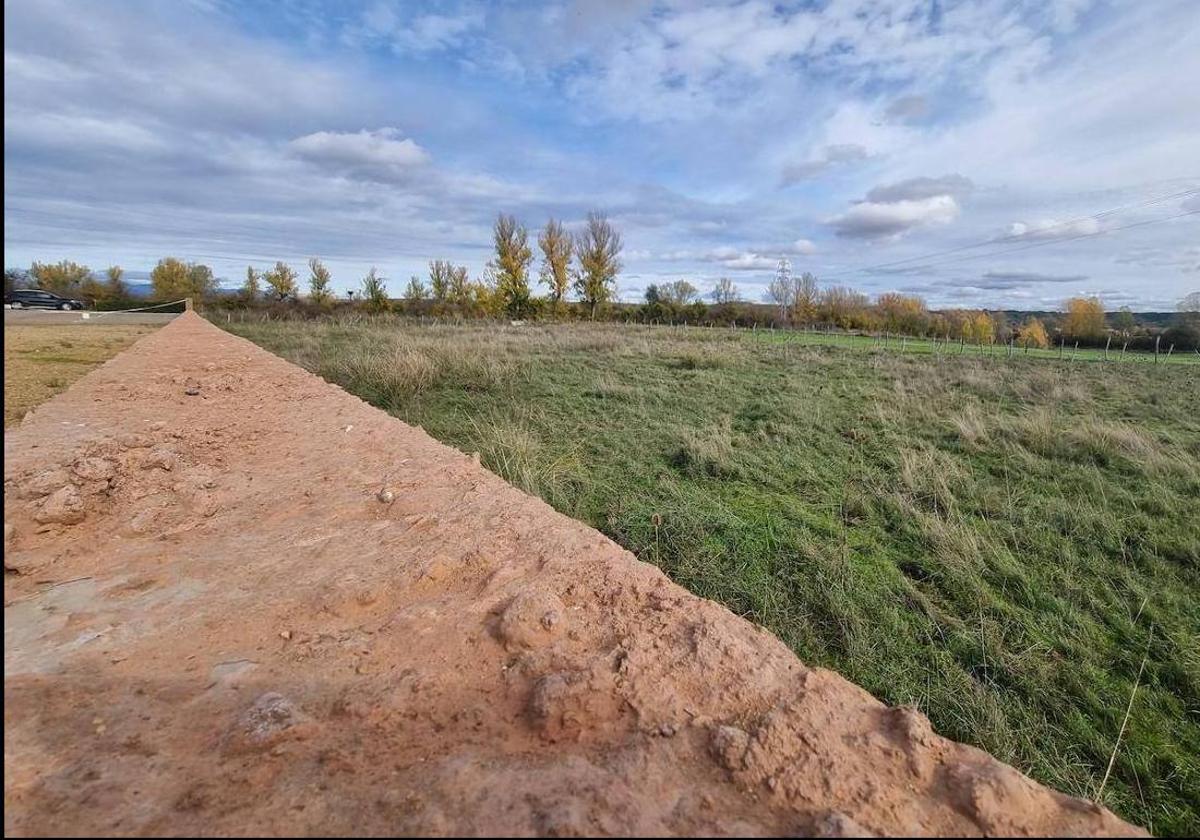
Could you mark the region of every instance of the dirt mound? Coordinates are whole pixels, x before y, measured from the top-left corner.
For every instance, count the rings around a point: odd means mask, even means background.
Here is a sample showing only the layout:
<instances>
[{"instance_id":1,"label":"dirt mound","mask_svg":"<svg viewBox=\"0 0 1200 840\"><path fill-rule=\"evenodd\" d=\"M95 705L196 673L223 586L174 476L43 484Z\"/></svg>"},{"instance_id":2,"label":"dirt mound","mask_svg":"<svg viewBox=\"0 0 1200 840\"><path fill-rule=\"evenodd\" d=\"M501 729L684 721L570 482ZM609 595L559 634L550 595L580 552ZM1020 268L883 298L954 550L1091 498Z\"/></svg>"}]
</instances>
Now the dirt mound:
<instances>
[{"instance_id":1,"label":"dirt mound","mask_svg":"<svg viewBox=\"0 0 1200 840\"><path fill-rule=\"evenodd\" d=\"M5 827L7 833L334 834L1027 834L1138 833L1102 808L1049 791L980 751L939 738L915 710L888 708L834 673L805 667L772 635L681 589L598 533L511 487L463 455L242 340L187 314L144 340L29 416L5 441Z\"/></svg>"}]
</instances>

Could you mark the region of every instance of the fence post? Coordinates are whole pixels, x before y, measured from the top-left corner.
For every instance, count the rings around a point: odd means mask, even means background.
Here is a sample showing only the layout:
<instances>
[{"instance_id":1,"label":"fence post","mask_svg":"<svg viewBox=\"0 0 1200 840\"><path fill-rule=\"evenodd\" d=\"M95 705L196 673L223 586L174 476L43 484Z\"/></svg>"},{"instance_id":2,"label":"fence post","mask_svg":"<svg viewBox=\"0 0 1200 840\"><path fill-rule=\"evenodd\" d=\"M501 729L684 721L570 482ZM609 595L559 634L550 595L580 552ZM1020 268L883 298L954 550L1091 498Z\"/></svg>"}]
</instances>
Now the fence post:
<instances>
[{"instance_id":1,"label":"fence post","mask_svg":"<svg viewBox=\"0 0 1200 840\"><path fill-rule=\"evenodd\" d=\"M1155 350L1154 363L1158 365L1159 355L1159 344L1161 339L1161 335L1157 335L1155 342Z\"/></svg>"},{"instance_id":2,"label":"fence post","mask_svg":"<svg viewBox=\"0 0 1200 840\"><path fill-rule=\"evenodd\" d=\"M1065 337L1060 339L1060 349L1059 360L1063 359L1065 348Z\"/></svg>"},{"instance_id":3,"label":"fence post","mask_svg":"<svg viewBox=\"0 0 1200 840\"><path fill-rule=\"evenodd\" d=\"M1107 338L1105 347L1104 356L1105 361L1109 361L1109 347L1111 343L1111 333Z\"/></svg>"},{"instance_id":4,"label":"fence post","mask_svg":"<svg viewBox=\"0 0 1200 840\"><path fill-rule=\"evenodd\" d=\"M1119 361L1123 361L1126 350L1129 341L1125 341L1123 344Z\"/></svg>"}]
</instances>

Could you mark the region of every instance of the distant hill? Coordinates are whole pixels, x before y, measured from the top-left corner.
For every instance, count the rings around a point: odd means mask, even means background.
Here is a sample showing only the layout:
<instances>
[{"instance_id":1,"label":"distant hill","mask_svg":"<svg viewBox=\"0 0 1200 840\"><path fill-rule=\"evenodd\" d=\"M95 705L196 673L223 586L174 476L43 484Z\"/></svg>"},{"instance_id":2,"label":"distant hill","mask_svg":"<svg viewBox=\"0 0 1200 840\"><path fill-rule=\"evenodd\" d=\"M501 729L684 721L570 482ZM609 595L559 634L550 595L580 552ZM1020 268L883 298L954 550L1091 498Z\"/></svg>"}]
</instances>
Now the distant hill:
<instances>
[{"instance_id":1,"label":"distant hill","mask_svg":"<svg viewBox=\"0 0 1200 840\"><path fill-rule=\"evenodd\" d=\"M153 296L153 289L150 279L150 271L128 270L123 278L130 296L137 298L149 298ZM236 286L227 285L228 281L224 278L217 278L220 293L228 293L236 290Z\"/></svg>"},{"instance_id":2,"label":"distant hill","mask_svg":"<svg viewBox=\"0 0 1200 840\"><path fill-rule=\"evenodd\" d=\"M1002 310L1003 314L1012 322L1019 322L1029 318L1036 317L1044 321L1053 321L1063 317L1063 312L1052 310ZM1148 311L1133 311L1133 315L1136 322L1146 326L1166 327L1178 313L1171 311L1166 312ZM1105 314L1111 322L1118 313L1114 311L1109 311Z\"/></svg>"},{"instance_id":3,"label":"distant hill","mask_svg":"<svg viewBox=\"0 0 1200 840\"><path fill-rule=\"evenodd\" d=\"M148 282L126 281L126 286L131 297L138 298L151 298L153 295L153 289L152 284ZM219 289L219 293L226 294L237 291L236 287L231 287L222 285Z\"/></svg>"}]
</instances>

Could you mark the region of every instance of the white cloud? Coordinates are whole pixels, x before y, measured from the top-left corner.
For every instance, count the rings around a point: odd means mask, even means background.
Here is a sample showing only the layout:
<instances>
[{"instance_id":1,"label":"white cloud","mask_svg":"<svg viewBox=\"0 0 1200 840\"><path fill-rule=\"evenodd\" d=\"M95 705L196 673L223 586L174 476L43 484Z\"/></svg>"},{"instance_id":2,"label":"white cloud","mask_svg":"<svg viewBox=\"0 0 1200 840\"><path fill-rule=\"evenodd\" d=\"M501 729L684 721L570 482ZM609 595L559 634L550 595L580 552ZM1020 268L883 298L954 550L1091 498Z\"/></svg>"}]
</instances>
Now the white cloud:
<instances>
[{"instance_id":1,"label":"white cloud","mask_svg":"<svg viewBox=\"0 0 1200 840\"><path fill-rule=\"evenodd\" d=\"M788 101L773 94L783 91L804 94L809 85L795 85L794 64L802 64L812 77L845 77L848 88L877 84L898 85L945 74L950 70L985 68L1002 51L1038 42L1042 30L1056 26L1056 16L1035 3L1014 10L1009 3L981 2L942 7L934 26L926 0L896 0L882 7L876 0L849 0L796 10L765 0L750 0L732 5L671 4L616 34L611 43L588 58L589 74L580 76L571 91L619 117L634 117L649 122L695 118L732 105L744 111L763 101L788 106ZM772 91L772 96L742 97L748 81ZM911 96L901 111L916 109L916 98ZM1090 5L1093 0L1080 0L1074 7Z\"/></svg>"},{"instance_id":2,"label":"white cloud","mask_svg":"<svg viewBox=\"0 0 1200 840\"><path fill-rule=\"evenodd\" d=\"M744 271L760 271L774 268L777 264L778 259L752 253L745 253L732 258L720 261L723 266L731 270Z\"/></svg>"},{"instance_id":3,"label":"white cloud","mask_svg":"<svg viewBox=\"0 0 1200 840\"><path fill-rule=\"evenodd\" d=\"M1052 275L1038 272L1026 271L999 271L994 270L984 272L981 280L976 287L987 290L1008 290L1036 284L1073 283L1083 282L1088 279L1086 275Z\"/></svg>"},{"instance_id":4,"label":"white cloud","mask_svg":"<svg viewBox=\"0 0 1200 840\"><path fill-rule=\"evenodd\" d=\"M786 186L816 177L840 165L863 160L868 157L867 150L861 145L853 143L828 145L821 156L806 161L785 165L782 175L782 183Z\"/></svg>"},{"instance_id":5,"label":"white cloud","mask_svg":"<svg viewBox=\"0 0 1200 840\"><path fill-rule=\"evenodd\" d=\"M356 44L362 41L384 41L396 52L426 53L449 49L458 45L468 34L483 27L485 19L482 10L473 10L458 14L431 13L416 15L406 19L400 16L393 5L385 2L376 2L365 9L356 25L349 26L342 36L349 44Z\"/></svg>"},{"instance_id":6,"label":"white cloud","mask_svg":"<svg viewBox=\"0 0 1200 840\"><path fill-rule=\"evenodd\" d=\"M453 43L462 35L478 28L483 25L483 16L481 12L474 12L459 16L432 14L416 17L410 25L404 42L418 49L445 48Z\"/></svg>"},{"instance_id":7,"label":"white cloud","mask_svg":"<svg viewBox=\"0 0 1200 840\"><path fill-rule=\"evenodd\" d=\"M739 250L729 246L722 246L708 252L703 258L713 261L723 261L735 259L742 254Z\"/></svg>"},{"instance_id":8,"label":"white cloud","mask_svg":"<svg viewBox=\"0 0 1200 840\"><path fill-rule=\"evenodd\" d=\"M26 112L21 119L6 122L6 141L32 148L47 149L80 150L101 154L113 152L147 153L161 151L167 147L166 141L150 128L116 117L98 117L80 113Z\"/></svg>"},{"instance_id":9,"label":"white cloud","mask_svg":"<svg viewBox=\"0 0 1200 840\"><path fill-rule=\"evenodd\" d=\"M875 239L900 236L917 227L930 224L944 224L952 221L959 215L959 206L953 197L948 195L938 195L918 200L908 200L886 203L865 201L854 205L846 212L829 220L828 224L842 237Z\"/></svg>"},{"instance_id":10,"label":"white cloud","mask_svg":"<svg viewBox=\"0 0 1200 840\"><path fill-rule=\"evenodd\" d=\"M878 186L870 190L865 197L868 202L883 203L892 203L902 201L918 201L941 196L951 196L959 198L971 192L975 185L962 175L952 174L939 177L916 177L888 185Z\"/></svg>"},{"instance_id":11,"label":"white cloud","mask_svg":"<svg viewBox=\"0 0 1200 840\"><path fill-rule=\"evenodd\" d=\"M968 194L973 188L972 181L960 175L947 175L939 177L917 177L894 183L875 187L868 191L864 200L854 203L849 210L825 221L840 237L875 239L898 238L916 227L949 223L959 216L960 208L957 197Z\"/></svg>"},{"instance_id":12,"label":"white cloud","mask_svg":"<svg viewBox=\"0 0 1200 840\"><path fill-rule=\"evenodd\" d=\"M781 256L792 255L810 255L816 252L816 245L809 240L802 238L781 246L767 246L748 248L738 248L731 246L722 246L703 251L683 249L663 251L656 253L641 250L629 251L629 258L644 258L670 262L694 262L715 264L732 271L751 271L774 270Z\"/></svg>"},{"instance_id":13,"label":"white cloud","mask_svg":"<svg viewBox=\"0 0 1200 840\"><path fill-rule=\"evenodd\" d=\"M1124 3L1081 37L1059 43L1045 37L997 52L987 72L979 74L975 91L979 104L970 117L935 129L921 143L913 144L901 154L907 165L920 168L952 166L994 184L1044 197L1047 191L1093 191L1102 186L1135 187L1197 175L1195 138L1200 131L1200 109L1184 105L1195 100L1193 80L1200 72L1200 29L1194 25L1196 9L1192 0L1165 0L1155 3ZM1057 19L1048 3L1045 13Z\"/></svg>"},{"instance_id":14,"label":"white cloud","mask_svg":"<svg viewBox=\"0 0 1200 840\"><path fill-rule=\"evenodd\" d=\"M716 263L727 269L737 271L753 271L773 268L776 264L778 258L765 256L755 251L737 249L729 246L714 249L702 255L701 260Z\"/></svg>"},{"instance_id":15,"label":"white cloud","mask_svg":"<svg viewBox=\"0 0 1200 840\"><path fill-rule=\"evenodd\" d=\"M921 226L946 224L957 218L960 212L959 198L968 194L974 189L974 184L963 175L951 174L938 177L921 176L875 187L869 190L863 200L853 204L849 210L825 221L840 237L874 239L897 239L913 229Z\"/></svg>"},{"instance_id":16,"label":"white cloud","mask_svg":"<svg viewBox=\"0 0 1200 840\"><path fill-rule=\"evenodd\" d=\"M294 155L327 168L372 178L386 180L407 174L411 170L428 162L430 158L428 152L396 128L382 128L374 130L361 130L355 133L320 131L297 138L288 143L288 150Z\"/></svg>"},{"instance_id":17,"label":"white cloud","mask_svg":"<svg viewBox=\"0 0 1200 840\"><path fill-rule=\"evenodd\" d=\"M930 101L926 97L918 95L907 95L898 98L889 103L884 112L884 116L888 121L904 123L918 121L928 116L931 109Z\"/></svg>"},{"instance_id":18,"label":"white cloud","mask_svg":"<svg viewBox=\"0 0 1200 840\"><path fill-rule=\"evenodd\" d=\"M24 82L48 82L52 83L75 82L88 79L91 75L87 70L49 56L39 55L10 50L6 47L4 57L4 71L7 78L20 79Z\"/></svg>"},{"instance_id":19,"label":"white cloud","mask_svg":"<svg viewBox=\"0 0 1200 840\"><path fill-rule=\"evenodd\" d=\"M1095 218L1084 218L1082 219L1062 221L1051 219L1047 219L1031 222L1013 222L1007 230L1004 238L1016 238L1028 240L1048 240L1096 234L1102 230L1101 222Z\"/></svg>"},{"instance_id":20,"label":"white cloud","mask_svg":"<svg viewBox=\"0 0 1200 840\"><path fill-rule=\"evenodd\" d=\"M1125 252L1115 258L1114 262L1123 265L1132 265L1151 269L1157 272L1175 270L1187 274L1200 273L1200 246L1187 246L1182 248L1136 248Z\"/></svg>"}]
</instances>

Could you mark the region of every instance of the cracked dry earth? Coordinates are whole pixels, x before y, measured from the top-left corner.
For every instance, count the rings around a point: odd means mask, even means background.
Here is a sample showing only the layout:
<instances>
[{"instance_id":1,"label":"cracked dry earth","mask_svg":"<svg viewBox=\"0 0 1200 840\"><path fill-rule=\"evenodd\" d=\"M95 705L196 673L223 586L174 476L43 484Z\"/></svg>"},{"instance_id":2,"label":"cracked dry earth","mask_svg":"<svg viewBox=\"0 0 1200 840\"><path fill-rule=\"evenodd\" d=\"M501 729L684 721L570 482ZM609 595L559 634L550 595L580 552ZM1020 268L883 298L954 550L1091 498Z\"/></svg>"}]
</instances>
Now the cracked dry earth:
<instances>
[{"instance_id":1,"label":"cracked dry earth","mask_svg":"<svg viewBox=\"0 0 1200 840\"><path fill-rule=\"evenodd\" d=\"M779 640L714 603L693 596L598 533L508 485L473 460L288 363L187 313L103 366L5 433L5 834L641 834L750 835L963 834L1139 834L1108 811L1046 789L979 750L942 739L915 710L887 707L833 672L805 667Z\"/></svg>"}]
</instances>

